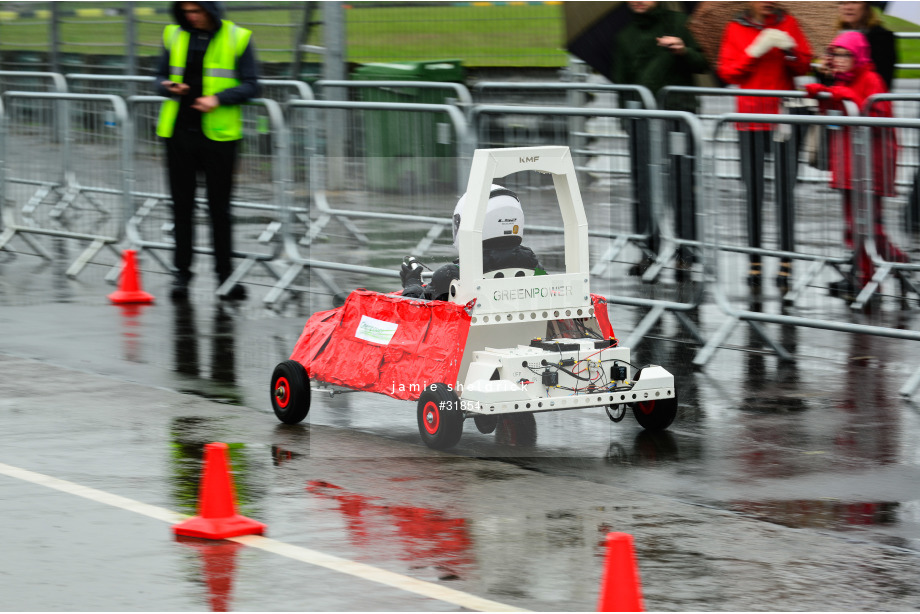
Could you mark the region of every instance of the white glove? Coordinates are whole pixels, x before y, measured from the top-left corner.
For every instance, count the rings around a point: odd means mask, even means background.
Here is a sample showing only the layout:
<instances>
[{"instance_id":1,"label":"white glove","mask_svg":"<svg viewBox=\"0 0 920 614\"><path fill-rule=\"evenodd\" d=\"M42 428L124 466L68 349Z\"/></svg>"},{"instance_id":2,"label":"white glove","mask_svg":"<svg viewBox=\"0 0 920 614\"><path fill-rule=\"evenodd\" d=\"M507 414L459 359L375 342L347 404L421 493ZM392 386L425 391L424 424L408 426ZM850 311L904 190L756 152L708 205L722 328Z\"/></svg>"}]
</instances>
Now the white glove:
<instances>
[{"instance_id":1,"label":"white glove","mask_svg":"<svg viewBox=\"0 0 920 614\"><path fill-rule=\"evenodd\" d=\"M790 50L796 46L796 41L791 35L784 31L776 29L767 29L771 34L771 38L774 42L774 46L782 50L786 51Z\"/></svg>"},{"instance_id":2,"label":"white glove","mask_svg":"<svg viewBox=\"0 0 920 614\"><path fill-rule=\"evenodd\" d=\"M775 29L770 28L762 30L751 44L746 48L745 53L749 56L755 58L759 58L775 47L785 50L789 50L795 46L795 40L788 33Z\"/></svg>"}]
</instances>

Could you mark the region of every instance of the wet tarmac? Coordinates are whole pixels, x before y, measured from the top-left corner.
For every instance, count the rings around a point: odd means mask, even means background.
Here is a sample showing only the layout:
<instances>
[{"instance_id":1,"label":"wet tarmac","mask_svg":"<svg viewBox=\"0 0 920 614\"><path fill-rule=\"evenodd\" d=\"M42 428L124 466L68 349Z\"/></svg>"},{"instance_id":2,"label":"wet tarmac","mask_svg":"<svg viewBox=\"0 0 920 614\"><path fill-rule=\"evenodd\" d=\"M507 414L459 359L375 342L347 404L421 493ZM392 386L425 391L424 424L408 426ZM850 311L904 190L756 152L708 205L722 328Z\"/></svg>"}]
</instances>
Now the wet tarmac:
<instances>
[{"instance_id":1,"label":"wet tarmac","mask_svg":"<svg viewBox=\"0 0 920 614\"><path fill-rule=\"evenodd\" d=\"M271 540L371 566L510 607L544 610L591 610L596 607L605 533L620 530L634 535L647 610L920 610L920 452L920 411L896 392L917 367L920 349L908 342L806 329L774 329L798 360L782 364L742 325L702 372L690 367L696 345L684 338L677 322L667 316L636 351L640 363L660 363L678 376L679 414L669 431L650 435L629 418L615 425L598 409L539 414L532 430L501 423L494 435L482 435L468 422L459 446L448 453L430 451L418 439L414 404L365 393L315 398L307 421L294 427L281 425L270 411L268 387L272 368L287 357L310 312L330 306L327 293L302 294L278 310L264 309L259 300L268 287L254 278L248 302L217 302L203 261L189 305L169 301L167 276L150 267L143 270L144 287L158 298L154 306L116 307L108 303L107 268L93 264L75 281L63 276L63 266L9 251L0 253L0 464L184 514L194 514L204 445L215 440L229 443L241 513L266 523ZM0 470L1 561L0 584L4 610L454 610L466 608L462 599L431 597L236 542L176 541L164 521L20 478ZM641 310L616 306L617 330L622 337L643 316ZM709 303L694 314L705 331L719 326L721 314ZM915 308L901 315L914 326Z\"/></svg>"}]
</instances>

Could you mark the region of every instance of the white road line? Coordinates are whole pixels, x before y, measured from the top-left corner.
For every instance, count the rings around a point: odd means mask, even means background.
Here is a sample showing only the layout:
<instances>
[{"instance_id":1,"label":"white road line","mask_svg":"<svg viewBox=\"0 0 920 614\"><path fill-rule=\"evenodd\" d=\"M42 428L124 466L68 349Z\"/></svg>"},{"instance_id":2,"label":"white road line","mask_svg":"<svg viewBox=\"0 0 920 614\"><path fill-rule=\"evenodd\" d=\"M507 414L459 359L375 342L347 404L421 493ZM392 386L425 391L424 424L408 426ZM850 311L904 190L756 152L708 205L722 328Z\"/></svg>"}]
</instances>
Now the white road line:
<instances>
[{"instance_id":1,"label":"white road line","mask_svg":"<svg viewBox=\"0 0 920 614\"><path fill-rule=\"evenodd\" d=\"M516 612L527 611L460 591L372 566L260 536L244 536L229 539L238 543L306 563L364 579L373 582L476 611ZM174 511L31 471L0 463L0 474L129 511L172 524L180 522L189 517Z\"/></svg>"},{"instance_id":2,"label":"white road line","mask_svg":"<svg viewBox=\"0 0 920 614\"><path fill-rule=\"evenodd\" d=\"M260 536L243 536L229 539L236 542L293 559L378 583L473 610L484 611L520 612L527 611L439 585L361 563L301 547L288 544Z\"/></svg>"}]
</instances>

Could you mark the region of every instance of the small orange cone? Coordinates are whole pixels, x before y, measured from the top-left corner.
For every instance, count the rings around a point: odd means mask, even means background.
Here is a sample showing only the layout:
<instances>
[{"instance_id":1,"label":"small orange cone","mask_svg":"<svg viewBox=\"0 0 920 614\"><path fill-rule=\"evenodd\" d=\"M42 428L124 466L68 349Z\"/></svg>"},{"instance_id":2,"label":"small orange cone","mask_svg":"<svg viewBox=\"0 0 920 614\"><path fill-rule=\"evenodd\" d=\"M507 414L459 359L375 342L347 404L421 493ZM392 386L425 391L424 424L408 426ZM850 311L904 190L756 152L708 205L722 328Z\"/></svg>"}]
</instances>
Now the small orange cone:
<instances>
[{"instance_id":1,"label":"small orange cone","mask_svg":"<svg viewBox=\"0 0 920 614\"><path fill-rule=\"evenodd\" d=\"M637 612L644 611L639 575L633 545L633 538L630 534L613 532L607 535L607 550L604 569L601 584L598 608L598 612Z\"/></svg>"},{"instance_id":2,"label":"small orange cone","mask_svg":"<svg viewBox=\"0 0 920 614\"><path fill-rule=\"evenodd\" d=\"M107 296L114 304L151 303L154 301L154 297L141 289L140 278L140 274L136 265L136 250L124 250L123 255L123 267L120 278L119 289Z\"/></svg>"},{"instance_id":3,"label":"small orange cone","mask_svg":"<svg viewBox=\"0 0 920 614\"><path fill-rule=\"evenodd\" d=\"M173 526L174 533L178 535L211 539L222 539L244 535L256 534L260 535L264 533L266 525L244 516L236 514L232 478L229 472L228 457L228 446L224 443L210 443L205 446L205 466L199 492L198 510L200 514Z\"/></svg>"}]
</instances>

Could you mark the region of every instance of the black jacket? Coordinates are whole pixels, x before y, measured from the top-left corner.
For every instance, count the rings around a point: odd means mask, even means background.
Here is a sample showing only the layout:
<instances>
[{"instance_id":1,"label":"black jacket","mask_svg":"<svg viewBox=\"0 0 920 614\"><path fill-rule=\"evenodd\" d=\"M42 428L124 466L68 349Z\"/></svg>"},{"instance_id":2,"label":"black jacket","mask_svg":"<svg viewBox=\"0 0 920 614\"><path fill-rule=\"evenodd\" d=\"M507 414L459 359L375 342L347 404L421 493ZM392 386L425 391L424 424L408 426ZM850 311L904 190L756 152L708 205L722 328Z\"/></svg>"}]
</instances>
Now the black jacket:
<instances>
[{"instance_id":1,"label":"black jacket","mask_svg":"<svg viewBox=\"0 0 920 614\"><path fill-rule=\"evenodd\" d=\"M173 13L176 23L191 34L189 44L185 75L183 81L191 87L189 93L179 98L180 106L176 129L201 131L201 113L191 108L195 99L202 96L203 57L215 33L192 28L181 10L181 2L173 2ZM251 40L237 62L236 71L240 85L217 93L221 106L241 104L260 95L256 55L253 41ZM162 96L172 96L162 85L163 81L169 80L169 51L164 47L159 60L156 73L156 85L157 93ZM218 24L222 23L223 14L222 3L201 1L196 3L209 13L213 20Z\"/></svg>"},{"instance_id":2,"label":"black jacket","mask_svg":"<svg viewBox=\"0 0 920 614\"><path fill-rule=\"evenodd\" d=\"M522 245L510 246L512 247L487 249L483 249L483 271L486 273L501 269L516 268L533 270L538 268L542 268L536 255L530 248ZM419 281L414 280L407 283L401 295L410 298L422 298L428 300L448 300L447 292L451 279L458 279L459 269L456 263L444 265L435 271L432 282L423 287ZM440 277L440 283L436 283Z\"/></svg>"}]
</instances>

